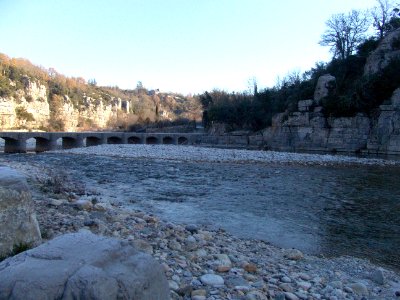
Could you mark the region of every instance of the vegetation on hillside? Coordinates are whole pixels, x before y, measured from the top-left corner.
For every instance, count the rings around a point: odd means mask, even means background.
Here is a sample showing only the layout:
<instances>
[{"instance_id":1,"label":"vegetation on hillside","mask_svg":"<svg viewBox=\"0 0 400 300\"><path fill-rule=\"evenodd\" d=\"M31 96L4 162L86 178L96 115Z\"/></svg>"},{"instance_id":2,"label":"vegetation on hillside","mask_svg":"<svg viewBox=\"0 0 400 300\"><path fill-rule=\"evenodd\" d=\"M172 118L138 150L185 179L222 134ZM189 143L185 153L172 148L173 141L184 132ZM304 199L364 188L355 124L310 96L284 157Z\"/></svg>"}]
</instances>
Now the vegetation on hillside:
<instances>
[{"instance_id":1,"label":"vegetation on hillside","mask_svg":"<svg viewBox=\"0 0 400 300\"><path fill-rule=\"evenodd\" d=\"M340 117L345 116L354 116L358 111L372 116L379 105L388 100L395 89L400 86L400 58L392 60L388 66L372 76L363 76L364 68L367 58L372 51L376 49L380 41L389 33L400 27L400 5L395 6L387 0L377 0L377 6L368 12L353 11L347 14L340 14L334 15L326 22L327 28L321 38L320 44L331 47L333 58L329 63L318 63L312 68L302 74L295 72L290 73L273 87L259 91L255 82L254 93L245 92L241 93L230 93L216 90L199 95L204 110L203 119L205 126L209 126L213 123L225 123L230 130L245 129L257 131L271 125L272 118L276 113L296 111L298 100L313 99L314 90L319 77L324 74L330 74L336 77L336 88L335 94L322 100L323 112L326 116ZM371 24L376 30L376 35L368 37L367 32ZM400 39L393 41L392 48L400 50Z\"/></svg>"}]
</instances>

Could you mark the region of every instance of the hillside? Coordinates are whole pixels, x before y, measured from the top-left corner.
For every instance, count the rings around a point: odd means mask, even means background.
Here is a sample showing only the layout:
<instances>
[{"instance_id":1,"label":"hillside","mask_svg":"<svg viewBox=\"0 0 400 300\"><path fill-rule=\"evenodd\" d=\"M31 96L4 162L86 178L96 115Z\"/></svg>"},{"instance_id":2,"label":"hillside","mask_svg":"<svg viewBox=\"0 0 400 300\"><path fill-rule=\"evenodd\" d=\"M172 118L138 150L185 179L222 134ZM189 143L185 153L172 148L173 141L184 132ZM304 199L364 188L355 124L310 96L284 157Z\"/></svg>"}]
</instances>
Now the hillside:
<instances>
[{"instance_id":1,"label":"hillside","mask_svg":"<svg viewBox=\"0 0 400 300\"><path fill-rule=\"evenodd\" d=\"M178 119L198 120L201 116L201 107L195 98L171 93L163 93L156 90L149 91L140 84L133 90L123 90L117 87L98 87L94 79L87 82L82 78L69 78L60 74L55 70L36 66L25 59L10 58L4 54L0 54L0 130L18 129L56 131L73 131L115 129L126 129L131 126L169 121L174 121Z\"/></svg>"}]
</instances>

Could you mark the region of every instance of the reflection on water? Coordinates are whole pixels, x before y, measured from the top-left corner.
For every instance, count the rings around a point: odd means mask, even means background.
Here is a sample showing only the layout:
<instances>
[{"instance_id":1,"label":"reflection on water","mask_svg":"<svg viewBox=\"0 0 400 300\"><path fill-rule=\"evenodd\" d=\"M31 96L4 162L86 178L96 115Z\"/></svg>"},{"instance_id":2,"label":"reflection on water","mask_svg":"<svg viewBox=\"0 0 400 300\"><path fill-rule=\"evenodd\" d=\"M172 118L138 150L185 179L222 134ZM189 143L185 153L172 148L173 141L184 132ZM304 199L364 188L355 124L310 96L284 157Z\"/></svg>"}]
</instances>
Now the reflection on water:
<instances>
[{"instance_id":1,"label":"reflection on water","mask_svg":"<svg viewBox=\"0 0 400 300\"><path fill-rule=\"evenodd\" d=\"M364 167L319 167L283 166L259 164L197 163L168 162L153 160L143 160L48 154L40 155L10 155L8 159L37 161L58 168L69 168L82 178L94 183L106 193L117 194L117 198L129 205L132 199L136 201L134 206L153 212L166 219L177 222L206 224L223 228L237 236L263 239L281 247L295 247L308 253L330 255L351 255L365 258L397 268L400 264L400 256L398 249L400 242L400 168Z\"/></svg>"}]
</instances>

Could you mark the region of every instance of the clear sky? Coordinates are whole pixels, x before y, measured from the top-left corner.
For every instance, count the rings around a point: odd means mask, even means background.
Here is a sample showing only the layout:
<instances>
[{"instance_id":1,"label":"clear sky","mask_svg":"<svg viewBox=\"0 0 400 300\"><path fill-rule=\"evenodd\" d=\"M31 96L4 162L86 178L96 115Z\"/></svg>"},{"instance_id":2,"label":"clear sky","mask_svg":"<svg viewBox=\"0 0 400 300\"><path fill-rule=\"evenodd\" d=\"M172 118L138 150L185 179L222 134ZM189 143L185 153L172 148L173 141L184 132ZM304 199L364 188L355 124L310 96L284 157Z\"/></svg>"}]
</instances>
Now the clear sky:
<instances>
[{"instance_id":1,"label":"clear sky","mask_svg":"<svg viewBox=\"0 0 400 300\"><path fill-rule=\"evenodd\" d=\"M231 91L242 91L247 89L249 79L255 77L260 87L274 86L278 76L282 77L292 70L304 71L314 66L316 61L327 61L332 57L327 48L317 45L325 28L325 21L333 14L358 9L370 8L376 4L374 0L163 0L0 0L0 52L12 57L23 57L35 64L54 68L63 75L86 78L95 78L99 85L117 85L122 88L135 88L138 81L142 81L145 87L184 93L198 93L215 88Z\"/></svg>"}]
</instances>

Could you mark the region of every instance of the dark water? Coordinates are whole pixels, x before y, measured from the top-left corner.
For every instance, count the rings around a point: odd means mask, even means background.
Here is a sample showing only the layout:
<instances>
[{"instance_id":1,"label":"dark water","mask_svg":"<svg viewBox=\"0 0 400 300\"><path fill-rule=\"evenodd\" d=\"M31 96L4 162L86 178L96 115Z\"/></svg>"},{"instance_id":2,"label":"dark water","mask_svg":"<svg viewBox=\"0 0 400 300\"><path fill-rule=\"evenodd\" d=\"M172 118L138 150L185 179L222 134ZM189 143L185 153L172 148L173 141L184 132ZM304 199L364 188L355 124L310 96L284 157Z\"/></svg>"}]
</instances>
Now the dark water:
<instances>
[{"instance_id":1,"label":"dark water","mask_svg":"<svg viewBox=\"0 0 400 300\"><path fill-rule=\"evenodd\" d=\"M114 195L116 200L155 213L164 219L177 222L205 224L223 228L237 236L262 239L282 247L294 247L311 254L323 254L328 256L349 255L365 258L400 270L400 168L380 167L322 167L282 166L263 164L249 164L169 162L154 160L125 159L105 157L42 154L40 155L5 155L0 158L12 161L29 161L50 166L56 170L70 170L82 179L93 183L106 194Z\"/></svg>"}]
</instances>

